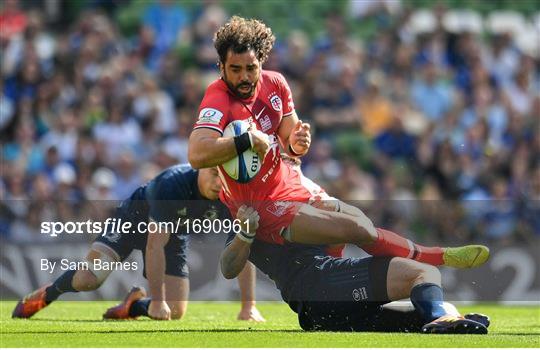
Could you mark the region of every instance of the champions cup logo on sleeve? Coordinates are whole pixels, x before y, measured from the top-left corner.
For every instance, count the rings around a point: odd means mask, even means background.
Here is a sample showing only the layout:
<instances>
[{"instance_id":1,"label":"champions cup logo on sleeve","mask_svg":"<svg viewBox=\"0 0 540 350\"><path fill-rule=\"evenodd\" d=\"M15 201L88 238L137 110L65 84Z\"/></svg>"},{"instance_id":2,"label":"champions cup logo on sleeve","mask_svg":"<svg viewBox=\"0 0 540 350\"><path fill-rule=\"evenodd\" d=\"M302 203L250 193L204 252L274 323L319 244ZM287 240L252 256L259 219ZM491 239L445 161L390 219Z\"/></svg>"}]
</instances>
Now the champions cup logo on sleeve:
<instances>
[{"instance_id":1,"label":"champions cup logo on sleeve","mask_svg":"<svg viewBox=\"0 0 540 350\"><path fill-rule=\"evenodd\" d=\"M270 97L270 102L272 106L272 107L275 111L280 112L282 109L282 101L279 96L275 95L274 95Z\"/></svg>"},{"instance_id":2,"label":"champions cup logo on sleeve","mask_svg":"<svg viewBox=\"0 0 540 350\"><path fill-rule=\"evenodd\" d=\"M211 108L205 108L200 111L199 116L199 120L198 118L197 124L206 123L219 124L223 116L223 113L215 109Z\"/></svg>"}]
</instances>

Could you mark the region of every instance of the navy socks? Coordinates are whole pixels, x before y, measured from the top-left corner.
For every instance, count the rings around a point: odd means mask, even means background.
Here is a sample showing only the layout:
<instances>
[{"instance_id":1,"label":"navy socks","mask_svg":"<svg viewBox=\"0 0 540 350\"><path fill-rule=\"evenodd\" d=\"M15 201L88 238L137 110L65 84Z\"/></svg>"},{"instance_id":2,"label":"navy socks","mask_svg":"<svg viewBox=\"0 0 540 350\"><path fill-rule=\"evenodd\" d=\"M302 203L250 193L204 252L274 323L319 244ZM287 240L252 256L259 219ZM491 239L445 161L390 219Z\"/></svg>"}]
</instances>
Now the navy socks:
<instances>
[{"instance_id":1,"label":"navy socks","mask_svg":"<svg viewBox=\"0 0 540 350\"><path fill-rule=\"evenodd\" d=\"M69 270L65 272L53 282L53 284L46 289L46 303L48 304L55 300L62 294L68 292L79 292L72 287L72 283L73 277L78 270Z\"/></svg>"},{"instance_id":2,"label":"navy socks","mask_svg":"<svg viewBox=\"0 0 540 350\"><path fill-rule=\"evenodd\" d=\"M148 316L148 310L151 300L150 298L144 298L134 302L131 306L129 312L129 316L132 317L144 316Z\"/></svg>"},{"instance_id":3,"label":"navy socks","mask_svg":"<svg viewBox=\"0 0 540 350\"><path fill-rule=\"evenodd\" d=\"M444 309L443 292L441 287L432 283L423 283L415 286L411 291L410 298L415 308L428 323L438 318L447 314L446 310Z\"/></svg>"}]
</instances>

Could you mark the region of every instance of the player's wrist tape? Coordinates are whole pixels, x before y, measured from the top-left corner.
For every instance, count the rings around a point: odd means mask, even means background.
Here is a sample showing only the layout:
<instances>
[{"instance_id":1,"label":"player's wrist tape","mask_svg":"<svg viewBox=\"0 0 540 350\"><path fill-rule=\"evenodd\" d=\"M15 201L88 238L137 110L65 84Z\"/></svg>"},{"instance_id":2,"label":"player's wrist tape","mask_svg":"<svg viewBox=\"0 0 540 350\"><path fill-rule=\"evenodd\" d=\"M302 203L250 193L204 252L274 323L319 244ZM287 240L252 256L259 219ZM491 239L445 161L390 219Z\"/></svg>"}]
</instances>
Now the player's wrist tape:
<instances>
[{"instance_id":1,"label":"player's wrist tape","mask_svg":"<svg viewBox=\"0 0 540 350\"><path fill-rule=\"evenodd\" d=\"M250 235L252 234L242 231L241 231L236 234L236 235L239 239L245 242L250 244L253 243L255 236L256 235Z\"/></svg>"},{"instance_id":2,"label":"player's wrist tape","mask_svg":"<svg viewBox=\"0 0 540 350\"><path fill-rule=\"evenodd\" d=\"M289 144L289 151L292 155L297 156L302 156L303 154L304 153L299 153L295 151L291 144Z\"/></svg>"},{"instance_id":3,"label":"player's wrist tape","mask_svg":"<svg viewBox=\"0 0 540 350\"><path fill-rule=\"evenodd\" d=\"M251 148L252 146L251 137L249 132L246 132L242 134L233 138L235 143L236 150L238 155L240 155L245 151Z\"/></svg>"}]
</instances>

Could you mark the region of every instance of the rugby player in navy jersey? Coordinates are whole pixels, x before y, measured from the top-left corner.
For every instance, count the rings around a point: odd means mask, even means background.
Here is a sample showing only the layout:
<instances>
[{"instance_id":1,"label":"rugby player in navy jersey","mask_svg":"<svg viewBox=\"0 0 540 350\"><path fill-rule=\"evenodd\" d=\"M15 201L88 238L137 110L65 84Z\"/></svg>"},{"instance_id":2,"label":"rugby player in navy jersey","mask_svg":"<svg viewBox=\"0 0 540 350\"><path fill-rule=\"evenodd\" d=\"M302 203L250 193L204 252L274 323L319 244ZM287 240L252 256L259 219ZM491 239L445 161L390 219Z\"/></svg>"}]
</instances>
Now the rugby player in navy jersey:
<instances>
[{"instance_id":1,"label":"rugby player in navy jersey","mask_svg":"<svg viewBox=\"0 0 540 350\"><path fill-rule=\"evenodd\" d=\"M11 316L15 318L29 318L67 292L91 291L97 289L107 278L111 270L98 268L94 263L98 261L112 264L123 261L135 250L142 250L144 260L144 273L149 285L149 297L143 288L134 286L122 303L107 310L103 317L107 319L127 319L145 316L160 320L179 319L186 313L189 289L188 268L186 260L188 241L185 227L179 227L180 232L167 232L163 224L157 232L144 233L140 232L130 233L108 232L96 239L86 257L88 269L68 270L53 282L29 294L18 303ZM123 222L130 222L135 229L139 223L153 221L157 223L176 222L179 218L184 220L208 217L230 218L228 213L215 201L222 186L215 168L195 170L188 165L178 165L167 169L146 184L134 191L130 198L122 202L116 211L115 217ZM253 265L246 265L238 279L242 297L242 307L237 319L262 322L264 319L256 308L254 299L255 269Z\"/></svg>"},{"instance_id":2,"label":"rugby player in navy jersey","mask_svg":"<svg viewBox=\"0 0 540 350\"><path fill-rule=\"evenodd\" d=\"M402 257L375 256L364 258L342 258L331 256L332 246L312 245L286 242L282 245L261 240L256 236L260 216L252 207L241 206L236 217L242 222L250 221L240 233L229 235L220 263L223 275L229 279L237 276L249 261L272 279L281 293L282 298L298 316L300 326L305 330L338 331L367 331L412 332L459 334L486 334L490 319L481 314L469 314L462 316L453 305L443 301L440 271L434 266ZM409 309L397 309L385 304L410 297L412 305ZM287 159L289 164L295 160Z\"/></svg>"}]
</instances>

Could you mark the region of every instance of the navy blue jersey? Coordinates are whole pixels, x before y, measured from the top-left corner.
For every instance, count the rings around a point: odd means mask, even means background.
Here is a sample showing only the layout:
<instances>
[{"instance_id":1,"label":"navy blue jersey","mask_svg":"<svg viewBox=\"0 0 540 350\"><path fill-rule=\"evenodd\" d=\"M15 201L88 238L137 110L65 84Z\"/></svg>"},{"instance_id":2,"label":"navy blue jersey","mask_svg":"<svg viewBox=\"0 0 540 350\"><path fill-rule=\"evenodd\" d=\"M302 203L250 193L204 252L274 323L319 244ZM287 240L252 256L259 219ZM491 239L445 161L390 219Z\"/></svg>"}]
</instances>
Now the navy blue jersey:
<instances>
[{"instance_id":1,"label":"navy blue jersey","mask_svg":"<svg viewBox=\"0 0 540 350\"><path fill-rule=\"evenodd\" d=\"M388 302L386 292L386 272L387 266L373 268L371 257L363 258L336 258L327 254L325 245L310 245L287 242L283 245L274 244L255 239L251 246L249 260L260 270L273 280L280 291L283 299L294 311L298 312L298 302L343 301L359 301L355 299L354 288L359 290L359 300L368 300L372 302ZM229 234L227 245L233 240L235 234ZM372 274L370 270L376 271Z\"/></svg>"},{"instance_id":2,"label":"navy blue jersey","mask_svg":"<svg viewBox=\"0 0 540 350\"><path fill-rule=\"evenodd\" d=\"M185 233L184 221L187 219L212 219L228 217L228 212L220 202L206 200L200 193L198 186L198 171L193 169L187 164L182 164L171 167L167 169L143 186L144 193L142 197L146 201L148 208L148 218L157 222L176 222L180 219L180 232L175 233Z\"/></svg>"},{"instance_id":3,"label":"navy blue jersey","mask_svg":"<svg viewBox=\"0 0 540 350\"><path fill-rule=\"evenodd\" d=\"M251 246L249 260L260 270L275 282L277 288L280 290L283 300L287 302L300 298L302 294L302 279L297 277L303 274L312 267L316 262L317 257L322 257L327 255L324 249L326 246L300 244L287 242L283 245L272 244L256 239L255 239ZM234 233L230 233L228 237L226 246L232 241L235 235Z\"/></svg>"}]
</instances>

